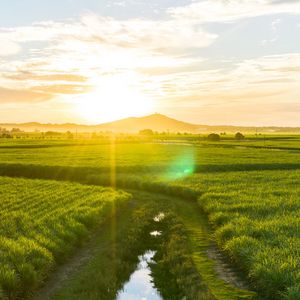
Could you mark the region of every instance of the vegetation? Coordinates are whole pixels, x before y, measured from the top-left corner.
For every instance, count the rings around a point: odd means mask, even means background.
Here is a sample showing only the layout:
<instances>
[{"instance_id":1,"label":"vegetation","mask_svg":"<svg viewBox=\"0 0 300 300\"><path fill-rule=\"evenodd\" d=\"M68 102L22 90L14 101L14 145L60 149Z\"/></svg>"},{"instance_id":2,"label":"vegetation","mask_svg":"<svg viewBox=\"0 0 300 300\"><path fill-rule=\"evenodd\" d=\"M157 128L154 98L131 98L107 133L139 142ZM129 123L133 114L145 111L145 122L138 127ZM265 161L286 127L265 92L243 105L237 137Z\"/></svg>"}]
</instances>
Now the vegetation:
<instances>
[{"instance_id":1,"label":"vegetation","mask_svg":"<svg viewBox=\"0 0 300 300\"><path fill-rule=\"evenodd\" d=\"M220 135L215 133L212 133L208 135L207 139L210 141L220 141Z\"/></svg>"},{"instance_id":2,"label":"vegetation","mask_svg":"<svg viewBox=\"0 0 300 300\"><path fill-rule=\"evenodd\" d=\"M102 223L115 212L115 209L130 199L129 194L98 187L92 187L75 184L60 183L52 181L2 178L0 180L0 196L1 200L0 209L0 285L3 296L10 299L23 298L35 288L49 273L55 266L55 264L60 263L71 254L75 246L80 244L87 236L88 230Z\"/></svg>"},{"instance_id":3,"label":"vegetation","mask_svg":"<svg viewBox=\"0 0 300 300\"><path fill-rule=\"evenodd\" d=\"M74 189L100 189L104 195L108 193L116 193L116 199L129 199L130 195L96 187L42 180L39 178L78 182L91 185L111 185L121 188L128 188L182 197L189 202L172 198L172 204L166 210L173 211L167 225L166 234L156 257L158 264L152 268L156 285L163 293L168 293L158 276L171 276L177 282L174 286L187 296L192 293L194 287L216 299L252 299L255 294L237 288L233 282L228 283L216 270L216 263L207 257L212 241L216 244L229 263L235 267L262 299L299 299L299 250L300 241L298 234L299 230L300 196L299 184L300 166L299 156L300 140L298 136L290 135L269 135L265 136L247 135L247 139L240 141L235 139L234 135L227 134L218 142L209 141L204 137L184 135L179 136L179 140L166 139L162 141L154 140L152 144L115 142L99 143L92 141L67 140L63 141L31 141L3 140L0 144L0 175L19 177L35 178L35 180L2 178L1 180L26 182L21 189L5 189L5 193L30 194L36 189L34 184L48 183L55 186L45 190L44 195L53 195L62 185L68 193ZM64 247L48 248L43 244L38 244L52 254L53 262L45 267L45 271L37 274L40 282L62 255L59 249L68 246L71 250L63 251L64 257L70 256L77 239L62 237ZM137 261L137 237L129 248L129 252L135 254L123 278L116 278L115 292L124 282L124 277L128 278ZM82 279L76 279L70 289L78 292L84 285L88 286L88 280L83 280L83 274L86 278L103 262L99 255L98 263L77 276ZM18 232L18 239L29 238L18 220L14 222L10 232ZM81 196L90 192L76 192L80 200L74 196L70 202L65 203L65 215L70 215L70 203L85 200ZM16 290L20 291L21 284L11 283L9 290L6 283L2 289L5 294L11 290L10 297L15 297ZM3 204L8 214L13 216L21 211L26 214L28 210ZM179 251L186 261L180 269L176 268L175 252ZM46 211L51 211L52 207L29 204L28 207L37 213L42 207ZM163 201L155 194L155 200L148 208ZM191 274L190 278L186 276L179 286L181 274ZM70 290L63 290L60 295L69 295ZM94 226L83 223L87 231ZM27 216L21 219L31 226ZM67 221L60 228L70 228ZM203 212L208 218L209 225L205 223ZM40 198L34 197L29 199L48 199L40 194ZM145 203L149 200L141 198L141 203ZM40 243L33 235L34 243ZM26 204L31 202L24 197ZM7 272L6 266L1 274ZM125 230L120 235L126 236ZM94 209L101 206L95 204ZM5 275L11 278L15 275ZM5 222L1 220L1 227ZM6 195L1 198L8 199ZM116 201L120 203L128 201Z\"/></svg>"},{"instance_id":4,"label":"vegetation","mask_svg":"<svg viewBox=\"0 0 300 300\"><path fill-rule=\"evenodd\" d=\"M199 203L208 214L210 221L216 228L214 236L220 248L224 250L233 262L245 273L255 289L267 299L298 299L293 297L298 286L300 260L298 251L300 243L299 234L299 226L300 204L299 171L265 171L248 174L240 172L225 175L209 176L202 178L207 191L199 199ZM193 179L198 181L202 179L198 178Z\"/></svg>"},{"instance_id":5,"label":"vegetation","mask_svg":"<svg viewBox=\"0 0 300 300\"><path fill-rule=\"evenodd\" d=\"M197 209L197 204L193 202L186 202L174 197L170 198L157 194L155 199L152 194L134 192L131 210L124 210L102 231L101 236L97 235L97 248L96 253L89 263L82 266L77 274L63 282L62 288L50 295L47 299L96 299L101 295L102 299L114 299L117 292L128 279L130 274L135 270L138 261L137 257L150 249L158 252L154 258L155 263L151 265L152 274L155 285L164 299L181 299L185 297L189 299L253 299L254 293L237 289L217 278L213 262L206 256L209 248L209 238L205 231L205 227ZM165 218L159 223L153 222L153 217L160 212L165 212ZM148 234L153 230L161 231L161 236L152 237ZM36 299L44 299L46 294L42 294ZM194 233L191 239L190 233Z\"/></svg>"},{"instance_id":6,"label":"vegetation","mask_svg":"<svg viewBox=\"0 0 300 300\"><path fill-rule=\"evenodd\" d=\"M62 288L53 295L50 299L97 299L101 294L101 299L115 299L118 292L129 279L130 275L137 267L138 257L150 249L157 252L151 267L155 283L164 299L197 299L197 295L204 295L209 297L204 299L212 299L205 285L201 284L201 280L189 254L187 235L182 225L175 215L166 212L164 219L159 222L154 222L154 217L163 211L172 209L172 200L162 197L160 202L153 200L151 195L143 193L134 193L134 209L124 211L115 219L114 232L109 225L107 229L98 239L98 243L103 247L88 264L84 266L78 274L64 283ZM167 286L162 275L167 269L174 273L168 273ZM149 234L154 230L162 232L162 236L154 237ZM173 264L170 266L166 261ZM171 247L168 252L167 247Z\"/></svg>"},{"instance_id":7,"label":"vegetation","mask_svg":"<svg viewBox=\"0 0 300 300\"><path fill-rule=\"evenodd\" d=\"M185 298L190 300L197 299L205 299L210 300L215 299L209 290L203 279L197 270L195 265L191 257L187 246L189 242L187 233L183 223L179 222L178 218L175 214L167 213L163 222L162 235L158 237L159 243L156 249L155 261L152 265L155 283L164 299L176 299L180 300ZM168 281L168 285L164 284Z\"/></svg>"},{"instance_id":8,"label":"vegetation","mask_svg":"<svg viewBox=\"0 0 300 300\"><path fill-rule=\"evenodd\" d=\"M150 136L154 134L153 130L149 129L143 129L145 130L141 130L140 129L139 134L142 135Z\"/></svg>"},{"instance_id":9,"label":"vegetation","mask_svg":"<svg viewBox=\"0 0 300 300\"><path fill-rule=\"evenodd\" d=\"M241 140L245 139L245 137L242 133L238 132L235 134L235 139L237 140Z\"/></svg>"}]
</instances>

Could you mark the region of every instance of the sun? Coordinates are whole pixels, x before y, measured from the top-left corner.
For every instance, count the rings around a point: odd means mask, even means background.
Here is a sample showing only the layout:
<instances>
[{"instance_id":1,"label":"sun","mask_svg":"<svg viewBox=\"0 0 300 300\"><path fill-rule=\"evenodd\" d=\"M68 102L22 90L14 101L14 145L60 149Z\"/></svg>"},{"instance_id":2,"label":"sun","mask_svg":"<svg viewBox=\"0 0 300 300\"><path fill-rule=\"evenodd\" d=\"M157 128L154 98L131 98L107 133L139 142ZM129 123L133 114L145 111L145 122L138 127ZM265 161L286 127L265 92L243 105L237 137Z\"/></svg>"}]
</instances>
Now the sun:
<instances>
[{"instance_id":1,"label":"sun","mask_svg":"<svg viewBox=\"0 0 300 300\"><path fill-rule=\"evenodd\" d=\"M154 110L152 99L144 93L141 92L138 86L131 85L127 82L119 79L109 79L111 80L102 81L100 85L96 87L88 94L82 95L75 103L76 111L80 116L82 118L91 123L107 122L133 116L141 116L149 113Z\"/></svg>"}]
</instances>

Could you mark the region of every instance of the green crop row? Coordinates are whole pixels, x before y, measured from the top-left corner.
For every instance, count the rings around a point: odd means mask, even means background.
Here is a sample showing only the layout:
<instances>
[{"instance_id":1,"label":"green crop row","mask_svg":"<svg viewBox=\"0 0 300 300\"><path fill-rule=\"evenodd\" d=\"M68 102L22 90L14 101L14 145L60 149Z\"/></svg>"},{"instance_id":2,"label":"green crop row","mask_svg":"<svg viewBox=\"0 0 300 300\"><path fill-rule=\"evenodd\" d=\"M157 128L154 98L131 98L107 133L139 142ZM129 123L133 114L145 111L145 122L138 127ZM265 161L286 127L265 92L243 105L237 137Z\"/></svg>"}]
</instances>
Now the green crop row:
<instances>
[{"instance_id":1,"label":"green crop row","mask_svg":"<svg viewBox=\"0 0 300 300\"><path fill-rule=\"evenodd\" d=\"M291 300L300 299L300 234L300 187L299 183L300 171L289 171L236 172L212 174L197 174L187 179L180 180L179 184L196 192L201 190L202 194L198 199L198 203L209 216L209 220L214 229L214 240L236 266L247 276L249 283L266 299L287 299Z\"/></svg>"},{"instance_id":2,"label":"green crop row","mask_svg":"<svg viewBox=\"0 0 300 300\"><path fill-rule=\"evenodd\" d=\"M299 169L299 152L295 151L280 151L267 149L246 148L242 146L247 142L241 142L240 145L232 145L224 143L220 143L213 145L200 144L194 145L166 144L125 144L105 145L97 144L87 145L83 144L75 145L58 145L54 144L46 147L42 144L34 147L21 147L16 144L14 148L0 148L0 164L18 164L37 165L59 167L73 167L97 169L100 172L108 172L113 168L118 172L137 173L158 172L175 173L185 175L193 172L220 171L278 169L282 167L288 168L293 166ZM300 141L296 147L300 148Z\"/></svg>"},{"instance_id":3,"label":"green crop row","mask_svg":"<svg viewBox=\"0 0 300 300\"><path fill-rule=\"evenodd\" d=\"M74 181L96 185L112 185L179 196L189 199L198 199L199 206L207 213L214 232L213 240L230 260L246 277L250 285L265 299L300 299L300 252L300 191L299 184L300 172L299 145L299 139L286 139L282 138L256 141L252 140L240 142L226 141L215 144L200 143L196 145L154 144L118 144L113 147L109 145L74 145L33 149L29 147L25 149L12 148L0 149L0 175ZM52 207L35 205L36 200L23 209L24 214L13 222L13 226L6 225L7 235L19 231L21 236L28 238L27 231L23 227L21 220L27 220L26 212L31 211L38 216L51 213ZM0 211L6 209L14 219L13 205L8 201L0 203ZM15 205L16 214L22 210L22 201L17 201ZM0 216L3 224L11 221ZM14 193L19 196L20 191L13 187ZM251 148L251 147L272 147L272 149ZM63 207L70 207L70 202ZM294 148L292 151L283 148ZM69 216L69 212L64 213Z\"/></svg>"},{"instance_id":4,"label":"green crop row","mask_svg":"<svg viewBox=\"0 0 300 300\"><path fill-rule=\"evenodd\" d=\"M88 230L100 224L113 214L118 207L130 199L129 194L99 187L85 186L76 183L72 184L49 181L22 179L16 179L1 177L0 183L0 290L3 298L13 299L24 297L34 289L49 274L50 270L54 268L56 263L60 262L70 255L75 246L80 244L88 235Z\"/></svg>"}]
</instances>

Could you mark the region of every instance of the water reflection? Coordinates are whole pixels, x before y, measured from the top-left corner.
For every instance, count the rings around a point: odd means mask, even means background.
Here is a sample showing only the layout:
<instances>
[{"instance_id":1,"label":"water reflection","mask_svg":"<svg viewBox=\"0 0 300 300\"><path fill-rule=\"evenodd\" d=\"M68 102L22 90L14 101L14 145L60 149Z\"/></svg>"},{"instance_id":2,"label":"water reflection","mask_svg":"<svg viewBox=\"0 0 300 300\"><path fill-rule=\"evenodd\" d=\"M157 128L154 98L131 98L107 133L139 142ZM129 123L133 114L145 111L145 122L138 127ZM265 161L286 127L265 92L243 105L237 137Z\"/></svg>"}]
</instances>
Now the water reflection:
<instances>
[{"instance_id":1,"label":"water reflection","mask_svg":"<svg viewBox=\"0 0 300 300\"><path fill-rule=\"evenodd\" d=\"M165 214L162 212L161 212L152 219L156 222L160 222L165 218Z\"/></svg>"},{"instance_id":2,"label":"water reflection","mask_svg":"<svg viewBox=\"0 0 300 300\"><path fill-rule=\"evenodd\" d=\"M125 284L122 291L120 291L117 297L117 300L161 300L163 299L159 294L152 282L151 272L148 263L152 261L153 256L155 255L155 251L149 251L151 250L145 252L145 254L139 257L139 264L137 269L131 276L128 283Z\"/></svg>"},{"instance_id":3,"label":"water reflection","mask_svg":"<svg viewBox=\"0 0 300 300\"><path fill-rule=\"evenodd\" d=\"M160 236L162 233L163 232L159 231L156 230L151 232L150 231L150 235L154 237Z\"/></svg>"}]
</instances>

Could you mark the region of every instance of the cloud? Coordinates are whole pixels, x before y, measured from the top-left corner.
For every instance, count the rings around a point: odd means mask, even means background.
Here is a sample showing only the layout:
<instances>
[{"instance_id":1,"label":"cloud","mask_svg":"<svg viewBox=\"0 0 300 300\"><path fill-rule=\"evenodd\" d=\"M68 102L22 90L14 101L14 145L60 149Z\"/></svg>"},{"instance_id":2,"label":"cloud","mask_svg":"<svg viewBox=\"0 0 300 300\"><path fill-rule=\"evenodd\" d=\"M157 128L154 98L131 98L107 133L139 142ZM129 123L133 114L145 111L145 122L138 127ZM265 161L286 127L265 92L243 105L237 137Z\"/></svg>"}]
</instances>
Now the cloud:
<instances>
[{"instance_id":1,"label":"cloud","mask_svg":"<svg viewBox=\"0 0 300 300\"><path fill-rule=\"evenodd\" d=\"M195 24L174 19L162 20L153 20L135 19L122 21L107 17L99 17L93 14L89 14L82 17L82 23L88 28L89 36L100 43L105 43L125 48L163 49L176 48L187 48L192 47L199 48L209 46L218 36L207 32Z\"/></svg>"},{"instance_id":2,"label":"cloud","mask_svg":"<svg viewBox=\"0 0 300 300\"><path fill-rule=\"evenodd\" d=\"M299 3L299 0L271 0L271 3L278 4L295 3Z\"/></svg>"},{"instance_id":3,"label":"cloud","mask_svg":"<svg viewBox=\"0 0 300 300\"><path fill-rule=\"evenodd\" d=\"M196 20L201 23L214 22L233 22L242 19L266 15L281 14L285 13L294 14L300 14L300 1L284 1L256 0L205 0L203 1L197 1L185 6L169 8L168 12L172 17L177 19Z\"/></svg>"},{"instance_id":4,"label":"cloud","mask_svg":"<svg viewBox=\"0 0 300 300\"><path fill-rule=\"evenodd\" d=\"M300 53L286 53L284 54L275 55L271 55L260 57L255 59L251 59L245 60L238 64L237 72L239 76L242 73L257 79L260 78L264 78L264 79L272 77L274 79L283 77L282 75L286 76L290 76L291 79L300 80L300 75L298 71L300 67Z\"/></svg>"},{"instance_id":5,"label":"cloud","mask_svg":"<svg viewBox=\"0 0 300 300\"><path fill-rule=\"evenodd\" d=\"M190 73L188 67L184 72L164 73L160 73L159 78L156 82L147 82L148 87L147 90L153 93L158 97L162 95L164 105L171 106L175 109L181 110L185 107L194 107L198 105L199 109L204 106L217 106L222 107L246 105L254 110L258 106L264 103L280 103L283 101L287 101L289 105L298 101L300 94L300 73L298 72L300 65L300 54L291 53L289 54L275 55L265 56L236 63L229 69L203 70L200 67L198 70L192 69Z\"/></svg>"},{"instance_id":6,"label":"cloud","mask_svg":"<svg viewBox=\"0 0 300 300\"><path fill-rule=\"evenodd\" d=\"M36 91L49 94L77 94L88 93L86 92L90 91L91 87L83 85L63 84L59 85L49 85L37 86L32 88L33 91Z\"/></svg>"},{"instance_id":7,"label":"cloud","mask_svg":"<svg viewBox=\"0 0 300 300\"><path fill-rule=\"evenodd\" d=\"M73 74L56 73L50 74L43 74L33 73L29 71L21 71L18 73L16 72L13 74L2 75L9 79L16 80L25 80L46 81L56 81L75 82L83 82L87 81L87 77L79 75Z\"/></svg>"},{"instance_id":8,"label":"cloud","mask_svg":"<svg viewBox=\"0 0 300 300\"><path fill-rule=\"evenodd\" d=\"M118 20L111 17L98 16L91 13L83 15L79 21L71 21L67 23L59 22L42 22L27 26L11 28L0 28L0 40L9 40L15 43L41 42L54 43L52 42L75 41L84 43L89 42L123 48L131 48L148 50L170 48L206 47L212 43L218 36L208 32L196 24L191 23L171 18L164 20L154 20L138 19Z\"/></svg>"},{"instance_id":9,"label":"cloud","mask_svg":"<svg viewBox=\"0 0 300 300\"><path fill-rule=\"evenodd\" d=\"M281 23L281 19L278 18L274 20L271 24L272 37L268 39L266 39L262 41L262 45L265 45L269 43L273 43L277 41L279 38L278 28Z\"/></svg>"},{"instance_id":10,"label":"cloud","mask_svg":"<svg viewBox=\"0 0 300 300\"><path fill-rule=\"evenodd\" d=\"M80 72L80 76L88 77L92 70L104 72L113 72L117 69L128 69L154 67L168 67L181 66L192 63L193 59L185 52L191 48L201 48L209 46L217 39L217 35L208 32L197 24L171 18L164 20L151 20L139 19L119 20L109 17L104 17L89 13L82 16L79 21L59 22L42 22L31 25L11 28L0 28L0 39L10 40L14 43L26 44L34 42L43 43L36 48L30 47L28 55L21 61L10 61L0 65L0 70L11 79L21 80L27 76L27 80L51 79L49 76L56 71L71 74Z\"/></svg>"},{"instance_id":11,"label":"cloud","mask_svg":"<svg viewBox=\"0 0 300 300\"><path fill-rule=\"evenodd\" d=\"M226 1L216 0L196 1L186 6L169 9L165 19L132 19L120 20L110 17L99 16L89 13L83 15L80 19L63 22L41 22L30 25L11 28L0 28L0 41L8 41L13 44L5 50L9 56L20 52L21 56L0 58L0 95L1 103L15 102L22 103L42 103L54 98L62 103L70 103L79 97L84 104L86 97L96 97L111 78L114 84L113 88L117 88L120 83L128 85L133 90L142 92L159 103L158 107L171 107L180 111L187 107L191 108L220 109L220 116L224 107L228 113L236 108L245 114L246 108L254 110L259 104L282 103L283 99L289 99L287 107L299 99L300 73L300 55L296 53L265 56L242 60L233 59L225 63L217 58L212 62L200 57L201 49L211 45L219 38L205 29L204 22L234 22L243 18L282 13L298 14L300 3L288 1L280 3L264 0L230 0ZM270 30L275 39L278 35L279 18L276 16L270 26Z\"/></svg>"},{"instance_id":12,"label":"cloud","mask_svg":"<svg viewBox=\"0 0 300 300\"><path fill-rule=\"evenodd\" d=\"M29 47L28 53L19 60L15 59L0 61L0 84L12 90L21 90L50 95L54 97L61 95L71 95L87 93L94 87L96 89L104 83L107 76L125 74L128 78L133 73L139 73L139 69L149 70L153 67L153 75L159 69L163 72L175 68L183 70L187 66L199 64L200 59L188 55L187 50L206 47L215 41L217 35L209 33L197 24L171 18L163 20L153 20L137 19L119 20L109 17L99 16L89 13L83 15L80 20L64 22L41 22L30 25L10 28L0 28L0 40L7 40ZM148 76L145 71L144 76L136 77L134 85L139 85ZM34 97L26 96L25 99L35 101ZM32 47L32 43L38 46Z\"/></svg>"},{"instance_id":13,"label":"cloud","mask_svg":"<svg viewBox=\"0 0 300 300\"><path fill-rule=\"evenodd\" d=\"M6 38L0 36L0 46L1 44L0 51L0 58L2 57L14 55L20 52L21 48L18 44Z\"/></svg>"},{"instance_id":14,"label":"cloud","mask_svg":"<svg viewBox=\"0 0 300 300\"><path fill-rule=\"evenodd\" d=\"M61 38L68 38L80 34L84 35L84 28L80 27L80 24L73 22L62 22L46 21L44 22L40 22L27 26L21 26L8 28L4 27L0 28L0 39L8 39L15 42L19 43L32 42L48 42L61 40Z\"/></svg>"},{"instance_id":15,"label":"cloud","mask_svg":"<svg viewBox=\"0 0 300 300\"><path fill-rule=\"evenodd\" d=\"M44 102L50 100L53 96L50 94L40 92L36 92L31 90L25 90L9 89L2 87L0 87L0 103L27 103L25 102L31 103L35 103Z\"/></svg>"},{"instance_id":16,"label":"cloud","mask_svg":"<svg viewBox=\"0 0 300 300\"><path fill-rule=\"evenodd\" d=\"M115 1L111 4L115 6L125 7L126 6L126 2L124 1Z\"/></svg>"}]
</instances>

